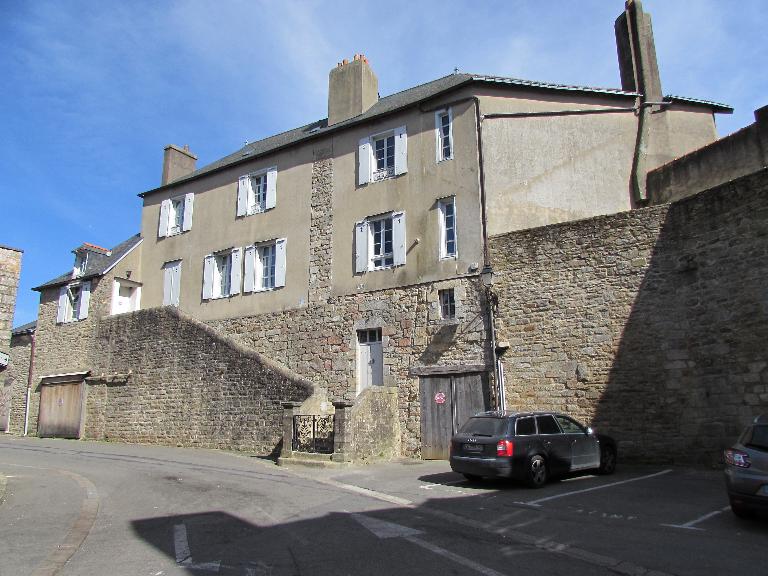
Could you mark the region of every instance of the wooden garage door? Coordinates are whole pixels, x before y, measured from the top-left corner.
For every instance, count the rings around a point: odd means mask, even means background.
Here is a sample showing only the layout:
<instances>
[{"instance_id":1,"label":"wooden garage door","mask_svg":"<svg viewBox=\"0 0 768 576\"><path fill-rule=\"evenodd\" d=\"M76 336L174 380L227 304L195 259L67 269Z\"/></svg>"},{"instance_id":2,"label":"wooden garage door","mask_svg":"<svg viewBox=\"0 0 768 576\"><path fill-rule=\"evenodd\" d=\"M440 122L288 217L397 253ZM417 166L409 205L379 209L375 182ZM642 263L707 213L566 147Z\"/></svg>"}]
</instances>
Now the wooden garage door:
<instances>
[{"instance_id":1,"label":"wooden garage door","mask_svg":"<svg viewBox=\"0 0 768 576\"><path fill-rule=\"evenodd\" d=\"M83 382L70 382L72 383L46 384L41 386L40 406L39 410L38 435L42 437L81 438Z\"/></svg>"},{"instance_id":2,"label":"wooden garage door","mask_svg":"<svg viewBox=\"0 0 768 576\"><path fill-rule=\"evenodd\" d=\"M447 459L449 455L450 438L470 415L489 409L489 394L487 373L464 373L420 377L420 380L422 459Z\"/></svg>"}]
</instances>

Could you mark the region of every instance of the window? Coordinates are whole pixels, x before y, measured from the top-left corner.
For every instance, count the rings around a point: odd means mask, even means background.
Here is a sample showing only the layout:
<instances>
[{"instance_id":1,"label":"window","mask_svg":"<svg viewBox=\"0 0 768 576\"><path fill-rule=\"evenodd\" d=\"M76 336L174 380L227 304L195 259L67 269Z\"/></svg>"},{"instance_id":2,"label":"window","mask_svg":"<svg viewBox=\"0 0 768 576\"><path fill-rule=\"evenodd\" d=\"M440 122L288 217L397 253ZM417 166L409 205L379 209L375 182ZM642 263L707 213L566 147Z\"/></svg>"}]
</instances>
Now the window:
<instances>
[{"instance_id":1,"label":"window","mask_svg":"<svg viewBox=\"0 0 768 576\"><path fill-rule=\"evenodd\" d=\"M456 315L456 311L454 289L453 288L440 290L438 292L441 314L441 319L454 319Z\"/></svg>"},{"instance_id":2,"label":"window","mask_svg":"<svg viewBox=\"0 0 768 576\"><path fill-rule=\"evenodd\" d=\"M405 264L405 214L400 212L369 218L356 224L355 241L355 259L356 273L382 269Z\"/></svg>"},{"instance_id":3,"label":"window","mask_svg":"<svg viewBox=\"0 0 768 576\"><path fill-rule=\"evenodd\" d=\"M287 240L283 238L272 241L253 245L245 248L245 269L244 292L254 292L270 290L285 286L286 266L286 250Z\"/></svg>"},{"instance_id":4,"label":"window","mask_svg":"<svg viewBox=\"0 0 768 576\"><path fill-rule=\"evenodd\" d=\"M192 221L194 194L188 193L186 195L163 200L161 204L158 237L165 237L172 236L191 229Z\"/></svg>"},{"instance_id":5,"label":"window","mask_svg":"<svg viewBox=\"0 0 768 576\"><path fill-rule=\"evenodd\" d=\"M555 417L557 421L565 434L585 434L586 432L581 426L569 418L564 416L556 415Z\"/></svg>"},{"instance_id":6,"label":"window","mask_svg":"<svg viewBox=\"0 0 768 576\"><path fill-rule=\"evenodd\" d=\"M59 294L57 314L57 323L67 323L87 319L90 297L91 282L87 281L80 283L61 287Z\"/></svg>"},{"instance_id":7,"label":"window","mask_svg":"<svg viewBox=\"0 0 768 576\"><path fill-rule=\"evenodd\" d=\"M267 169L251 173L240 177L238 182L237 209L236 215L239 217L263 212L276 206L276 185L277 167L272 167Z\"/></svg>"},{"instance_id":8,"label":"window","mask_svg":"<svg viewBox=\"0 0 768 576\"><path fill-rule=\"evenodd\" d=\"M204 261L203 288L203 299L209 300L228 297L240 293L242 249L236 248L206 256Z\"/></svg>"},{"instance_id":9,"label":"window","mask_svg":"<svg viewBox=\"0 0 768 576\"><path fill-rule=\"evenodd\" d=\"M439 201L440 227L440 259L457 258L456 218L455 197Z\"/></svg>"},{"instance_id":10,"label":"window","mask_svg":"<svg viewBox=\"0 0 768 576\"><path fill-rule=\"evenodd\" d=\"M127 279L115 279L113 283L113 288L111 308L111 314L113 315L131 312L139 309L141 286L139 283L133 282Z\"/></svg>"},{"instance_id":11,"label":"window","mask_svg":"<svg viewBox=\"0 0 768 576\"><path fill-rule=\"evenodd\" d=\"M559 427L553 416L548 415L546 416L537 416L536 418L539 434L543 435L560 434L561 432Z\"/></svg>"},{"instance_id":12,"label":"window","mask_svg":"<svg viewBox=\"0 0 768 576\"><path fill-rule=\"evenodd\" d=\"M164 282L163 285L163 305L179 307L180 289L180 285L181 261L172 261L164 264L163 269Z\"/></svg>"},{"instance_id":13,"label":"window","mask_svg":"<svg viewBox=\"0 0 768 576\"><path fill-rule=\"evenodd\" d=\"M452 120L452 112L450 108L449 109L436 112L435 116L436 136L436 144L437 162L453 158Z\"/></svg>"},{"instance_id":14,"label":"window","mask_svg":"<svg viewBox=\"0 0 768 576\"><path fill-rule=\"evenodd\" d=\"M358 184L362 185L407 173L407 137L406 126L402 126L390 131L378 134L361 139L359 143L358 166Z\"/></svg>"},{"instance_id":15,"label":"window","mask_svg":"<svg viewBox=\"0 0 768 576\"><path fill-rule=\"evenodd\" d=\"M525 435L536 435L536 427L535 422L533 417L526 417L524 418L518 418L516 421L516 435L520 436Z\"/></svg>"},{"instance_id":16,"label":"window","mask_svg":"<svg viewBox=\"0 0 768 576\"><path fill-rule=\"evenodd\" d=\"M75 261L73 269L73 278L77 278L85 274L87 267L88 256L88 252L77 252L75 256Z\"/></svg>"}]
</instances>

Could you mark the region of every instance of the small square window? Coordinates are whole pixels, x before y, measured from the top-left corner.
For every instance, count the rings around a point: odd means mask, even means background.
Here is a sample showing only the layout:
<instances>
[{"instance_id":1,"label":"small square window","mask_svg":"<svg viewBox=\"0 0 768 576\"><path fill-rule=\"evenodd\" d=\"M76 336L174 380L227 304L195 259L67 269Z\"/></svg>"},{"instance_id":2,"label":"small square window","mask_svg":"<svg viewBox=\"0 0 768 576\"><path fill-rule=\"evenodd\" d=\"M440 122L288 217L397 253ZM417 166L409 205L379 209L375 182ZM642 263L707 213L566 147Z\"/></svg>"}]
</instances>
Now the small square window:
<instances>
[{"instance_id":1,"label":"small square window","mask_svg":"<svg viewBox=\"0 0 768 576\"><path fill-rule=\"evenodd\" d=\"M456 307L455 303L454 288L448 289L438 290L438 292L441 314L441 319L455 319L456 313Z\"/></svg>"}]
</instances>

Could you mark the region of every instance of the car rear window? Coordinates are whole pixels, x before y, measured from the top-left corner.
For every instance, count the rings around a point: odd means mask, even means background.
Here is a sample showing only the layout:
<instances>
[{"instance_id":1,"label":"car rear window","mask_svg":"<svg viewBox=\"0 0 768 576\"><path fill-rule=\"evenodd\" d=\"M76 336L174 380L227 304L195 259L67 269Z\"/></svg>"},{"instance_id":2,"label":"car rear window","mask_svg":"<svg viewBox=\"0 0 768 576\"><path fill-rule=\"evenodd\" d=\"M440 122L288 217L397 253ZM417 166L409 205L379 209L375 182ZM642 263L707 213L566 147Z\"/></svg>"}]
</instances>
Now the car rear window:
<instances>
[{"instance_id":1,"label":"car rear window","mask_svg":"<svg viewBox=\"0 0 768 576\"><path fill-rule=\"evenodd\" d=\"M505 430L506 420L499 418L477 417L473 417L466 421L459 431L460 433L471 434L477 436L497 436L503 434Z\"/></svg>"},{"instance_id":2,"label":"car rear window","mask_svg":"<svg viewBox=\"0 0 768 576\"><path fill-rule=\"evenodd\" d=\"M752 427L751 434L747 434L747 437L743 443L746 446L768 451L768 426L760 425L756 425Z\"/></svg>"}]
</instances>

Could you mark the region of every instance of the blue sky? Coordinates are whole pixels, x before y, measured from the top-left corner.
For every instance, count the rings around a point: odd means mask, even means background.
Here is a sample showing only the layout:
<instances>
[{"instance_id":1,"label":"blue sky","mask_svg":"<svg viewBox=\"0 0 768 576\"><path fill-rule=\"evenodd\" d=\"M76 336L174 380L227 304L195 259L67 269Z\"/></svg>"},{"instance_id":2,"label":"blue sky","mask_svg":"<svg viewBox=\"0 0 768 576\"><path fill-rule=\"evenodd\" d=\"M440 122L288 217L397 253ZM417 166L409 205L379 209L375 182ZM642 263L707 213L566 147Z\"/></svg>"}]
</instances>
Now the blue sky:
<instances>
[{"instance_id":1,"label":"blue sky","mask_svg":"<svg viewBox=\"0 0 768 576\"><path fill-rule=\"evenodd\" d=\"M25 250L14 326L36 319L38 295L30 289L72 268L72 249L85 242L111 247L140 230L140 200L136 195L159 185L163 146L188 144L202 166L238 149L243 144L326 117L328 72L339 60L364 52L377 75L382 96L461 70L578 85L620 87L613 24L625 4L620 0L583 0L579 2L487 1L389 1L384 5L366 0L298 1L219 0L215 1L0 0L0 110L0 194L6 215L0 243ZM651 14L664 93L714 100L734 106L733 116L717 115L719 134L724 135L753 122L753 110L768 103L766 22L768 3L762 0L644 0L643 7Z\"/></svg>"}]
</instances>

